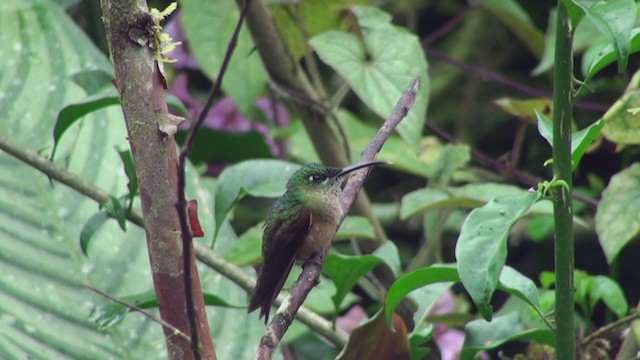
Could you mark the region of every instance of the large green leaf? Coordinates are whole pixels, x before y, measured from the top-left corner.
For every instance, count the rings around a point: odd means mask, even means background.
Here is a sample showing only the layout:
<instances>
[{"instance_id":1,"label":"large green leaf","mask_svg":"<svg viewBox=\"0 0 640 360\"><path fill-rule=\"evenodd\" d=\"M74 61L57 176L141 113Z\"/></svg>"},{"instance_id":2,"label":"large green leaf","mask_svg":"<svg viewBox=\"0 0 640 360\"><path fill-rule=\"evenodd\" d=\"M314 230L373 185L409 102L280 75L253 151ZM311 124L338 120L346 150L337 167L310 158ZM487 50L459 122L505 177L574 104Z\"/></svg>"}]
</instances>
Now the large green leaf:
<instances>
[{"instance_id":1,"label":"large green leaf","mask_svg":"<svg viewBox=\"0 0 640 360\"><path fill-rule=\"evenodd\" d=\"M203 0L184 0L180 2L182 11L182 23L189 42L190 48L205 74L211 79L216 79L224 57L231 36L238 20L239 11L234 0L213 1ZM243 28L240 33L235 51L231 60L222 85L223 90L232 98L239 110L246 114L254 104L257 97L263 92L266 82L266 74L264 70L258 53L254 51L254 46L247 29Z\"/></svg>"},{"instance_id":2,"label":"large green leaf","mask_svg":"<svg viewBox=\"0 0 640 360\"><path fill-rule=\"evenodd\" d=\"M438 264L428 267L422 268L406 274L397 279L392 285L388 291L385 305L385 315L389 324L391 324L391 317L397 306L403 298L412 292L421 289L425 289L439 283L455 283L460 282L459 271L456 267L456 264ZM540 307L539 295L538 290L534 282L509 266L504 266L500 274L497 288L510 294L524 301L531 306L538 312ZM437 297L433 297L433 302Z\"/></svg>"},{"instance_id":3,"label":"large green leaf","mask_svg":"<svg viewBox=\"0 0 640 360\"><path fill-rule=\"evenodd\" d=\"M629 243L640 231L640 219L637 214L640 214L640 179L640 163L635 163L628 168L620 172L612 177L609 184L602 194L602 198L599 203L595 218L596 230L598 234L600 243L609 262L613 261L625 245Z\"/></svg>"},{"instance_id":4,"label":"large green leaf","mask_svg":"<svg viewBox=\"0 0 640 360\"><path fill-rule=\"evenodd\" d=\"M613 312L620 318L626 315L628 310L628 303L624 294L624 293L619 284L609 277L599 275L601 276L594 276L591 280L591 293L594 300L602 300L612 312Z\"/></svg>"},{"instance_id":5,"label":"large green leaf","mask_svg":"<svg viewBox=\"0 0 640 360\"><path fill-rule=\"evenodd\" d=\"M604 126L604 122L601 119L596 121L587 127L571 134L571 148L572 166L574 170L579 164L582 157L588 148L600 134ZM546 117L542 112L535 111L538 121L538 131L546 140L553 148L553 125L552 120Z\"/></svg>"},{"instance_id":6,"label":"large green leaf","mask_svg":"<svg viewBox=\"0 0 640 360\"><path fill-rule=\"evenodd\" d=\"M640 107L640 71L636 71L628 85L624 93L611 107L603 116L605 124L602 131L605 138L613 142L620 144L640 144L640 117L638 114Z\"/></svg>"},{"instance_id":7,"label":"large green leaf","mask_svg":"<svg viewBox=\"0 0 640 360\"><path fill-rule=\"evenodd\" d=\"M573 22L574 28L580 20L585 17L603 34L614 47L618 61L618 69L621 73L626 67L630 50L631 36L631 32L635 24L637 14L637 6L634 0L620 0L602 1L580 0L563 0L568 9Z\"/></svg>"},{"instance_id":8,"label":"large green leaf","mask_svg":"<svg viewBox=\"0 0 640 360\"><path fill-rule=\"evenodd\" d=\"M143 231L131 225L125 234L115 221L109 221L95 233L86 257L82 254L78 243L81 229L91 216L98 212L98 204L59 184L51 184L47 177L2 152L0 158L0 300L0 359L165 359L166 353L161 327L138 314L128 315L120 325L101 333L89 320L90 310L104 299L81 286L87 282L118 298L152 289L148 260ZM57 115L64 106L84 99L89 94L72 80L73 74L88 70L111 71L109 62L55 3L42 0L9 0L0 3L0 39L5 45L0 53L3 69L0 75L0 106L3 110L0 133L27 148L49 154L53 146L52 132ZM110 107L87 115L84 121L73 124L60 139L58 161L90 182L118 196L127 193L127 180L116 148L128 149L121 109ZM218 349L220 357L242 359L253 358L254 350L245 343L257 343L263 326L258 320L243 316L244 310L212 308L209 314L214 338L227 346ZM230 303L241 304L246 301L246 294L235 285L209 270L202 272L204 289L211 293L223 294ZM213 232L211 200L198 184L198 178L191 168L188 174L188 198L197 198L200 205L200 220L208 235Z\"/></svg>"},{"instance_id":9,"label":"large green leaf","mask_svg":"<svg viewBox=\"0 0 640 360\"><path fill-rule=\"evenodd\" d=\"M551 346L555 345L554 333L550 330L544 329L527 329L515 311L504 316L496 317L491 323L481 319L470 322L465 326L465 341L460 356L460 360L471 360L475 359L477 353L483 350L494 349L508 342L518 340L530 340L540 342Z\"/></svg>"},{"instance_id":10,"label":"large green leaf","mask_svg":"<svg viewBox=\"0 0 640 360\"><path fill-rule=\"evenodd\" d=\"M498 280L505 263L507 254L507 239L511 226L519 219L528 213L540 196L536 193L523 193L525 194L498 196L494 198L483 207L473 210L468 216L463 224L455 250L460 278L465 288L473 300L482 316L490 321L492 315L491 298L498 284Z\"/></svg>"},{"instance_id":11,"label":"large green leaf","mask_svg":"<svg viewBox=\"0 0 640 360\"><path fill-rule=\"evenodd\" d=\"M612 43L605 43L604 45L597 43L594 47L585 52L584 57L589 59L589 61L583 61L582 66L582 71L585 77L585 82L587 82L593 78L598 72L616 60L616 51ZM631 39L629 52L634 53L640 51L640 28L634 28L631 33Z\"/></svg>"},{"instance_id":12,"label":"large green leaf","mask_svg":"<svg viewBox=\"0 0 640 360\"><path fill-rule=\"evenodd\" d=\"M383 118L387 117L410 81L416 76L421 77L421 88L411 109L406 118L398 126L398 131L404 140L409 143L414 150L418 148L425 118L428 94L428 85L427 64L418 38L404 30L391 24L391 16L374 7L353 7L352 11L358 21L361 38L353 34L339 31L330 31L311 38L310 43L323 61L328 64L346 80L359 98L377 114Z\"/></svg>"},{"instance_id":13,"label":"large green leaf","mask_svg":"<svg viewBox=\"0 0 640 360\"><path fill-rule=\"evenodd\" d=\"M361 277L365 275L375 268L378 264L384 264L397 275L400 267L399 260L398 251L394 243L390 241L386 241L372 254L366 255L352 256L344 255L333 252L328 255L323 266L322 273L333 280L336 286L337 290L335 294L332 298L336 311L340 306L345 297Z\"/></svg>"},{"instance_id":14,"label":"large green leaf","mask_svg":"<svg viewBox=\"0 0 640 360\"><path fill-rule=\"evenodd\" d=\"M367 0L306 0L298 3L282 2L278 2L273 6L272 11L274 19L283 37L295 59L299 59L305 55L309 50L309 46L305 43L309 38L324 32L332 30L345 30L348 26L347 22L343 20L345 11L350 7L354 5L365 5L371 2Z\"/></svg>"},{"instance_id":15,"label":"large green leaf","mask_svg":"<svg viewBox=\"0 0 640 360\"><path fill-rule=\"evenodd\" d=\"M3 153L0 157L0 269L0 300L3 316L2 336L14 345L0 348L0 358L106 358L157 357L163 350L144 344L163 339L159 328L136 316L128 317L120 328L106 333L100 333L87 319L93 305L100 298L82 287L83 282L89 282L111 293L118 294L134 291L135 286L150 288L149 278L139 271L123 276L133 268L142 268L148 262L141 231L130 231L125 236L114 222L107 224L94 244L95 256L88 260L79 253L78 238L80 229L90 215L98 211L97 205L63 186L50 184L45 176ZM50 149L52 145L51 133L57 113L65 104L86 96L83 90L72 82L70 75L87 66L109 70L109 63L55 4L43 1L11 1L0 4L0 38L12 51L0 51L0 62L4 64L0 84L0 100L5 116L0 124L0 133L33 150ZM74 127L74 135L67 138L63 148L69 168L109 191L125 192L125 180L113 175L120 167L116 152L110 144L123 144L122 121L109 131L104 131L110 117L121 117L115 108L111 111L92 115L92 123ZM124 335L129 331L136 331L137 339Z\"/></svg>"}]
</instances>

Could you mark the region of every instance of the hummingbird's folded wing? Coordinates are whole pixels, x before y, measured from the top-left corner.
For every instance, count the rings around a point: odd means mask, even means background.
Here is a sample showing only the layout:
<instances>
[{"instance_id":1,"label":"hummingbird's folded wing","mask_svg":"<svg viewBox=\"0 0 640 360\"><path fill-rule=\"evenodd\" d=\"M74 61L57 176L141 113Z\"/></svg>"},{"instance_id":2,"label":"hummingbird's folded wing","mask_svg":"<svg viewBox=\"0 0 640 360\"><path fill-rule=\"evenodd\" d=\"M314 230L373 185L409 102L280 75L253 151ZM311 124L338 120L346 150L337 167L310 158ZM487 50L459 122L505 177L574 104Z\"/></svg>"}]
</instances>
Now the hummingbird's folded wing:
<instances>
[{"instance_id":1,"label":"hummingbird's folded wing","mask_svg":"<svg viewBox=\"0 0 640 360\"><path fill-rule=\"evenodd\" d=\"M259 273L255 289L250 301L248 308L249 313L260 307L261 311L260 318L265 315L265 323L268 323L269 313L272 305L275 299L281 290L290 272L294 262L296 253L302 244L310 229L312 224L312 212L308 209L302 209L295 221L289 222L280 221L274 225L276 230L271 241L271 245L267 248L263 254L263 263Z\"/></svg>"}]
</instances>

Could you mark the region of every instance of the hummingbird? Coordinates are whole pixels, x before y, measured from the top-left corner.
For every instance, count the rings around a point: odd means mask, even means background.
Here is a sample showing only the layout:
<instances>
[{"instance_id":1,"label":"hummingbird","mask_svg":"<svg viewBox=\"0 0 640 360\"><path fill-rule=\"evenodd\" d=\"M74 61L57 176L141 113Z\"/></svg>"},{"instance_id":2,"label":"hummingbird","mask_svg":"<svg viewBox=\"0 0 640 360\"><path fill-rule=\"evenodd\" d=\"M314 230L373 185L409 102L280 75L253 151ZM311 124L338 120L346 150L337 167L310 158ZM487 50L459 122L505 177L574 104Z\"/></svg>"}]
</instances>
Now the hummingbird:
<instances>
[{"instance_id":1,"label":"hummingbird","mask_svg":"<svg viewBox=\"0 0 640 360\"><path fill-rule=\"evenodd\" d=\"M341 193L344 176L356 170L380 164L386 164L386 161L369 161L343 168L330 167L317 163L312 163L304 166L295 172L288 181L285 192L268 210L264 226L262 249L263 263L258 275L256 287L251 297L248 309L249 314L261 307L260 318L265 317L265 325L268 321L270 309L281 289L291 270L295 260L305 260L332 241L337 226L343 215L340 202Z\"/></svg>"}]
</instances>

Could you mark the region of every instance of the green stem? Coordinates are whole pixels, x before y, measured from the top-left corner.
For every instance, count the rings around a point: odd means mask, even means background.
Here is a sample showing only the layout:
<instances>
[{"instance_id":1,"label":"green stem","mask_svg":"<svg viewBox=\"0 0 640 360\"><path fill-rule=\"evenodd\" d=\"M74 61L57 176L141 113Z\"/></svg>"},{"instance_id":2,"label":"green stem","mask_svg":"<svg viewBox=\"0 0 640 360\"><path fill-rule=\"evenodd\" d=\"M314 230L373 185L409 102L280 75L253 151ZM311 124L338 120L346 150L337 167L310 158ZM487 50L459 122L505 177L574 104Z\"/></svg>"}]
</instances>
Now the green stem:
<instances>
[{"instance_id":1,"label":"green stem","mask_svg":"<svg viewBox=\"0 0 640 360\"><path fill-rule=\"evenodd\" d=\"M573 225L571 192L572 184L571 142L572 100L572 77L573 71L572 48L572 37L567 10L563 2L558 0L557 11L557 30L556 34L553 100L553 152L554 178L566 182L568 189L564 186L554 186L555 259L556 281L556 352L558 360L575 359L574 291L573 285L574 253Z\"/></svg>"}]
</instances>

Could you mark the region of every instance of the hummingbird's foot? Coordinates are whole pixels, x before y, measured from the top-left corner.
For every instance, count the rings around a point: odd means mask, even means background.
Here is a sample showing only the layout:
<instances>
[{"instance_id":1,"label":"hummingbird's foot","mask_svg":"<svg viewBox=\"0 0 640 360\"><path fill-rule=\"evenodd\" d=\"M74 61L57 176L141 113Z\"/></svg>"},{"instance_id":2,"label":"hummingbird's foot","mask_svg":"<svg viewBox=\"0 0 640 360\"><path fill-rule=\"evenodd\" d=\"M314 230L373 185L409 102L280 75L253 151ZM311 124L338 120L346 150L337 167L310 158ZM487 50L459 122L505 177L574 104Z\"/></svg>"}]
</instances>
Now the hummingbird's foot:
<instances>
[{"instance_id":1,"label":"hummingbird's foot","mask_svg":"<svg viewBox=\"0 0 640 360\"><path fill-rule=\"evenodd\" d=\"M318 256L315 255L318 253L316 253L304 261L303 267L312 266L316 266L320 268L322 268L322 258Z\"/></svg>"},{"instance_id":2,"label":"hummingbird's foot","mask_svg":"<svg viewBox=\"0 0 640 360\"><path fill-rule=\"evenodd\" d=\"M316 268L319 274L321 270L323 265L324 256L323 255L327 253L322 250L314 253L308 258L304 261L303 266L303 271L313 271L312 268ZM314 286L317 286L320 282L319 277L320 276L316 277Z\"/></svg>"}]
</instances>

